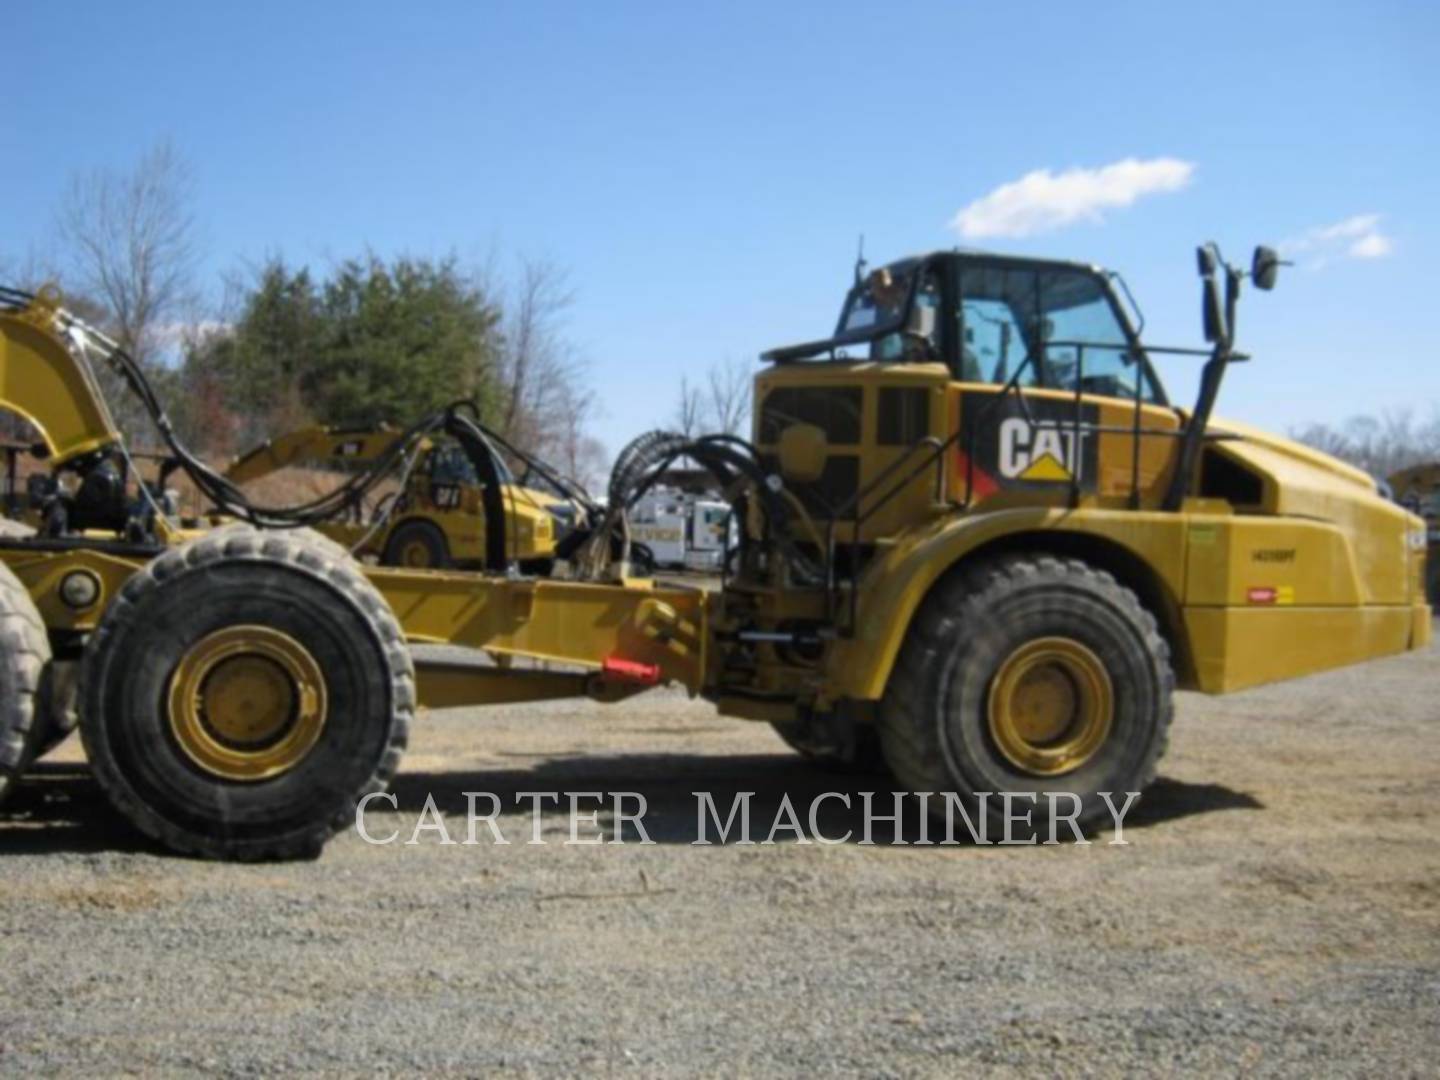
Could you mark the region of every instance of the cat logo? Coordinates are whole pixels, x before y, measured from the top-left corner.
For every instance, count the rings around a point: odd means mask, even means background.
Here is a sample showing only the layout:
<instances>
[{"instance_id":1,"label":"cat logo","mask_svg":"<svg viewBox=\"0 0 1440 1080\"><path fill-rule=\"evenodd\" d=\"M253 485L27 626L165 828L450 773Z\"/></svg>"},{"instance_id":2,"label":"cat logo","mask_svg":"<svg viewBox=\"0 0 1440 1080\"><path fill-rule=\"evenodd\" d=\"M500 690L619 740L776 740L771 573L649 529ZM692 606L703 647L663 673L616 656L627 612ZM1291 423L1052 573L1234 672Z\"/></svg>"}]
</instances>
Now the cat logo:
<instances>
[{"instance_id":1,"label":"cat logo","mask_svg":"<svg viewBox=\"0 0 1440 1080\"><path fill-rule=\"evenodd\" d=\"M1061 484L1083 492L1094 490L1099 471L1097 455L1100 440L1092 437L1100 419L1098 406L1092 402L1075 402L1073 398L1058 398L1044 393L1024 394L966 391L961 394L959 425L969 436L957 446L954 476L980 499L1004 489L1053 490Z\"/></svg>"},{"instance_id":2,"label":"cat logo","mask_svg":"<svg viewBox=\"0 0 1440 1080\"><path fill-rule=\"evenodd\" d=\"M999 424L999 472L1004 478L1033 482L1070 483L1082 469L1087 432L1062 429L1054 426L1034 426L1024 417L1010 416Z\"/></svg>"}]
</instances>

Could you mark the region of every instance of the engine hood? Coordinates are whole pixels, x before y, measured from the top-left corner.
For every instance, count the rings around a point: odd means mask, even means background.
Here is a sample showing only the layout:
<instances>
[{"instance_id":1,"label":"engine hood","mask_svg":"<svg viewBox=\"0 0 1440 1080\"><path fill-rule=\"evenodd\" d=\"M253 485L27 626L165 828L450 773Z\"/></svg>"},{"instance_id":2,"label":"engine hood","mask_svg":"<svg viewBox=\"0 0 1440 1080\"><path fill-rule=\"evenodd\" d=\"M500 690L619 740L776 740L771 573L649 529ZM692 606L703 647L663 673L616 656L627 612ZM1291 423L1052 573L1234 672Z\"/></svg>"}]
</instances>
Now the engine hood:
<instances>
[{"instance_id":1,"label":"engine hood","mask_svg":"<svg viewBox=\"0 0 1440 1080\"><path fill-rule=\"evenodd\" d=\"M1217 444L1227 455L1280 483L1281 492L1286 492L1288 485L1297 484L1304 488L1328 489L1332 494L1380 498L1375 479L1364 471L1314 448L1243 423L1222 419L1211 419L1209 432L1236 436ZM1276 506L1276 512L1298 512L1294 509L1283 510Z\"/></svg>"}]
</instances>

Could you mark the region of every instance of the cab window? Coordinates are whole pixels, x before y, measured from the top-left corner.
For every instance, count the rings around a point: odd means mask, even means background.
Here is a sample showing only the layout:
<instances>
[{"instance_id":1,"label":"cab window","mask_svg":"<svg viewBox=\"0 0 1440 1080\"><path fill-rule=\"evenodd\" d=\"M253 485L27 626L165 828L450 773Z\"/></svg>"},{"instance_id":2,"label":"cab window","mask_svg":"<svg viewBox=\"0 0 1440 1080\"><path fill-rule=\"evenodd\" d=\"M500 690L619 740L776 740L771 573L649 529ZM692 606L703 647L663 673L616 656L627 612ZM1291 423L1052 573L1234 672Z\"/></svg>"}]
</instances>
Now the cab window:
<instances>
[{"instance_id":1,"label":"cab window","mask_svg":"<svg viewBox=\"0 0 1440 1080\"><path fill-rule=\"evenodd\" d=\"M1148 403L1160 400L1143 363L1136 358L1109 295L1095 275L1083 271L1053 270L1039 273L1039 303L1041 311L1047 385L1073 391L1078 387L1085 393L1133 399L1140 379L1140 398Z\"/></svg>"},{"instance_id":2,"label":"cab window","mask_svg":"<svg viewBox=\"0 0 1440 1080\"><path fill-rule=\"evenodd\" d=\"M938 276L932 268L921 269L913 305L909 310L908 326L876 338L869 346L869 359L882 362L921 361L939 358L939 313L941 306L941 290ZM880 292L873 285L871 291L879 294L878 304L887 304L897 315L902 309L911 284L912 273L891 274L886 291ZM843 329L855 329L851 319L864 311L854 304L843 325Z\"/></svg>"},{"instance_id":3,"label":"cab window","mask_svg":"<svg viewBox=\"0 0 1440 1080\"><path fill-rule=\"evenodd\" d=\"M1137 363L1130 350L1128 337L1101 279L1088 270L1062 268L1036 269L991 266L965 266L959 281L958 380L1004 386L1012 380L1021 388L1042 387L1074 391L1078 380L1085 393L1134 398L1137 378L1142 379L1141 399L1150 403L1163 401L1143 362Z\"/></svg>"},{"instance_id":4,"label":"cab window","mask_svg":"<svg viewBox=\"0 0 1440 1080\"><path fill-rule=\"evenodd\" d=\"M1031 355L1027 327L1034 322L1036 307L1036 274L1032 271L983 268L965 268L960 283L959 335L960 353L958 379L965 382L1006 384L1019 373L1018 386L1037 386L1038 373L1034 365L1026 363Z\"/></svg>"}]
</instances>

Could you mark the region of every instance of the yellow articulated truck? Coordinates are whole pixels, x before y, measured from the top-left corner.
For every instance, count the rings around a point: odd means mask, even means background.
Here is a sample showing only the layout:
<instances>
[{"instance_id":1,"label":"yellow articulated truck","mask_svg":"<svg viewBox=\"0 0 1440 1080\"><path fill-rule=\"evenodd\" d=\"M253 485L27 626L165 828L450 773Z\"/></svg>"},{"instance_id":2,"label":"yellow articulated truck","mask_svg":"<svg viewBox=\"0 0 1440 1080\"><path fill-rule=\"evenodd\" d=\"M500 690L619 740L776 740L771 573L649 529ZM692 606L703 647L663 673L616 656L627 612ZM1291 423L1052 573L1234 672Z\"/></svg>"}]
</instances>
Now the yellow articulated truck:
<instances>
[{"instance_id":1,"label":"yellow articulated truck","mask_svg":"<svg viewBox=\"0 0 1440 1080\"><path fill-rule=\"evenodd\" d=\"M423 438L414 446L412 467L405 471L399 488L385 493L367 516L358 505L314 527L361 557L371 556L383 565L428 568L479 566L483 561L486 528L481 486L469 459L452 440ZM290 467L313 466L351 471L380 459L405 440L403 430L386 426L359 428L314 425L276 437L239 456L224 473L232 483L246 485ZM548 573L553 565L557 544L573 529L584 524L585 506L573 498L517 483L507 466L502 475L501 494L505 513L503 529L508 557L528 572Z\"/></svg>"},{"instance_id":2,"label":"yellow articulated truck","mask_svg":"<svg viewBox=\"0 0 1440 1080\"><path fill-rule=\"evenodd\" d=\"M644 435L616 459L603 516L570 554L565 580L520 574L499 530L489 530L477 573L363 566L309 527L325 507L260 507L184 448L135 362L112 341L67 313L56 296L0 292L0 400L38 427L55 468L72 472L86 527L64 536L0 538L0 791L21 777L61 715L77 714L91 769L118 811L162 844L211 857L250 859L312 854L396 773L416 709L581 696L608 703L668 681L713 701L721 713L769 723L806 755L882 764L937 812L998 813L987 792L1068 793L1081 826L1105 820L1104 794L1145 789L1168 739L1175 689L1220 693L1426 646L1425 522L1381 496L1368 476L1293 442L1211 417L1226 369L1235 362L1236 303L1243 283L1272 287L1279 260L1262 247L1246 269L1227 265L1211 245L1199 251L1206 349L1166 349L1141 340L1112 274L1083 264L945 250L858 273L830 337L768 353L756 379L753 437ZM716 590L662 584L632 575L626 512L681 458L711 471L740 525ZM146 405L180 466L231 523L201 534L177 529L134 474L89 367L94 358L121 373ZM502 473L493 438L468 414L446 409L405 434L406 448L438 433L454 438L477 472L487 520L503 520ZM1185 409L1169 400L1156 371L1161 362L1204 364L1197 402ZM407 647L427 642L471 646L505 662L459 665Z\"/></svg>"}]
</instances>

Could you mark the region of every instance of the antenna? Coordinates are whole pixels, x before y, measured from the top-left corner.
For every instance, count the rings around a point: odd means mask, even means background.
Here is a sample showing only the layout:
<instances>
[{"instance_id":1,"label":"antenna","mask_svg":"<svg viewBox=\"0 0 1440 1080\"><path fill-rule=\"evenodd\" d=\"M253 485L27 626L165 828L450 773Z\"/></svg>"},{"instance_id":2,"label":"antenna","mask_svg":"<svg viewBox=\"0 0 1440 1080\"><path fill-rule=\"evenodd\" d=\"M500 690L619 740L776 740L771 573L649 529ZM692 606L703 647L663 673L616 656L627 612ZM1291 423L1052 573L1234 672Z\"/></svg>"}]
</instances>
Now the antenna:
<instances>
[{"instance_id":1,"label":"antenna","mask_svg":"<svg viewBox=\"0 0 1440 1080\"><path fill-rule=\"evenodd\" d=\"M859 237L855 266L854 271L855 285L860 285L863 279L865 270L868 265L864 256L864 236L862 232Z\"/></svg>"}]
</instances>

